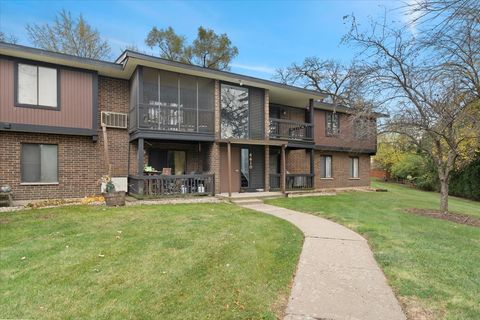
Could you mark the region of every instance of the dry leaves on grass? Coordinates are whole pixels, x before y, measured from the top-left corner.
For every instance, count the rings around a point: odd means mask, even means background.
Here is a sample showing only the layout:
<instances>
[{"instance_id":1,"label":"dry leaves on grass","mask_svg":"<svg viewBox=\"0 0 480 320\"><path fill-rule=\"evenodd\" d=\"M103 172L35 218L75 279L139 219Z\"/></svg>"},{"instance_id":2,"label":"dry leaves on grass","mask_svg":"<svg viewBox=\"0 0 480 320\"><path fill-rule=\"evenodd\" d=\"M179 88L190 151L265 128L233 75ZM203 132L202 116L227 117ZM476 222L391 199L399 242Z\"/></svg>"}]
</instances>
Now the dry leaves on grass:
<instances>
[{"instance_id":1,"label":"dry leaves on grass","mask_svg":"<svg viewBox=\"0 0 480 320\"><path fill-rule=\"evenodd\" d=\"M480 227L480 219L471 216L455 213L444 213L435 210L429 209L410 208L405 210L406 212L422 216L430 217L432 218L446 220L461 224L468 225L476 227Z\"/></svg>"}]
</instances>

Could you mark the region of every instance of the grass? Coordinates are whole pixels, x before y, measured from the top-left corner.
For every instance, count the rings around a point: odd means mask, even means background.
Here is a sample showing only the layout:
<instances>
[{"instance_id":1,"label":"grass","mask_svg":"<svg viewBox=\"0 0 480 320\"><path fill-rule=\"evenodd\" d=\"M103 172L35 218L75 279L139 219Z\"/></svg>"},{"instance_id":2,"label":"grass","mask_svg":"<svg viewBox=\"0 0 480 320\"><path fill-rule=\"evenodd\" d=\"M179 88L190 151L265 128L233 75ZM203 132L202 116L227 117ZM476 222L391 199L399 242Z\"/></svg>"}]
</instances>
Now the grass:
<instances>
[{"instance_id":1,"label":"grass","mask_svg":"<svg viewBox=\"0 0 480 320\"><path fill-rule=\"evenodd\" d=\"M480 312L480 229L447 221L418 216L406 213L403 209L412 207L438 209L439 197L437 193L423 192L399 185L374 182L373 186L387 188L389 192L355 192L341 193L335 196L280 199L268 200L272 204L311 213L334 220L358 232L367 238L377 260L383 269L391 285L404 304L411 319L423 316L432 319L478 319ZM480 203L451 197L449 206L452 211L480 217Z\"/></svg>"},{"instance_id":2,"label":"grass","mask_svg":"<svg viewBox=\"0 0 480 320\"><path fill-rule=\"evenodd\" d=\"M112 208L81 206L34 210L0 214L0 302L0 318L71 319L91 318L134 319L272 319L282 310L296 266L303 239L301 232L285 221L227 204L190 204Z\"/></svg>"}]
</instances>

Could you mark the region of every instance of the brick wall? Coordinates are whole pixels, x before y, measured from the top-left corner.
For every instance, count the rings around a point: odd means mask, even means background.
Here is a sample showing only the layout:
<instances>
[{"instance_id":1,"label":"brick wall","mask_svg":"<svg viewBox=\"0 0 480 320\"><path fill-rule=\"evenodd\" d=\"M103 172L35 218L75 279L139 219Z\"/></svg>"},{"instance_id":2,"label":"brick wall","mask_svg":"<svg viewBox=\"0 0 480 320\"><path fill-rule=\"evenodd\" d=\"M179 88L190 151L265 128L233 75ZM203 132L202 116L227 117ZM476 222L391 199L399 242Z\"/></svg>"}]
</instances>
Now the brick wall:
<instances>
[{"instance_id":1,"label":"brick wall","mask_svg":"<svg viewBox=\"0 0 480 320\"><path fill-rule=\"evenodd\" d=\"M366 154L352 154L340 152L327 152L315 151L315 185L317 189L340 188L370 186L370 156ZM332 179L324 179L320 178L320 159L321 155L328 155L332 156ZM355 156L359 158L359 179L350 179L350 157Z\"/></svg>"},{"instance_id":2,"label":"brick wall","mask_svg":"<svg viewBox=\"0 0 480 320\"><path fill-rule=\"evenodd\" d=\"M288 173L293 174L310 174L310 156L308 152L304 149L297 149L299 150L291 149L286 149L286 169Z\"/></svg>"},{"instance_id":3,"label":"brick wall","mask_svg":"<svg viewBox=\"0 0 480 320\"><path fill-rule=\"evenodd\" d=\"M92 137L30 133L0 132L0 144L2 148L0 155L0 185L9 184L13 190L13 196L15 200L31 199L64 198L81 197L99 193L99 187L97 182L103 174L107 174L108 170L105 160L103 135L100 127L100 111L98 116L98 141L94 142ZM20 164L21 158L21 143L37 143L58 144L58 163L59 183L54 185L22 185ZM129 96L129 81L103 77L99 77L99 94L98 98L99 110L101 111L128 112ZM126 129L114 129L108 128L107 133L110 159L113 176L127 176L128 170L128 133Z\"/></svg>"}]
</instances>

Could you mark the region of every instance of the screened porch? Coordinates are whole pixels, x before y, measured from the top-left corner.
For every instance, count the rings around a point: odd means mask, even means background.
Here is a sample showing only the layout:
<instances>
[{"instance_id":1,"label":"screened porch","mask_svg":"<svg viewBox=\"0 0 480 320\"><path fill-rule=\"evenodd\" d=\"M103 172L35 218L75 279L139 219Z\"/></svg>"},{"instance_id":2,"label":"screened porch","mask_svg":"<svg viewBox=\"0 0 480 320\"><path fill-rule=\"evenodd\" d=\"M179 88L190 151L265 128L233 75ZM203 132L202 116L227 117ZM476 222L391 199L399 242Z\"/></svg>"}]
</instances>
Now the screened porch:
<instances>
[{"instance_id":1,"label":"screened porch","mask_svg":"<svg viewBox=\"0 0 480 320\"><path fill-rule=\"evenodd\" d=\"M214 195L214 175L210 171L209 156L212 144L204 143L168 142L144 139L138 139L137 144L137 161L136 174L129 175L129 192L136 195L153 196L202 195Z\"/></svg>"}]
</instances>

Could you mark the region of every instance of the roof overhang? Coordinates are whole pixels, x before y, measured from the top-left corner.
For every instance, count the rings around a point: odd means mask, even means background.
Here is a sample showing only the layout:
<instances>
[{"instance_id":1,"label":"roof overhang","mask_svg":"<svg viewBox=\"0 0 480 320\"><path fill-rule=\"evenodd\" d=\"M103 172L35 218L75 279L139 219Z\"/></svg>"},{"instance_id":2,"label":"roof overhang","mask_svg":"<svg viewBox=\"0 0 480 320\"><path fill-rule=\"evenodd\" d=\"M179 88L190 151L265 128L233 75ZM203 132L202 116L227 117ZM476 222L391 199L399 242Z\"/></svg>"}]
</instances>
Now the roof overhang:
<instances>
[{"instance_id":1,"label":"roof overhang","mask_svg":"<svg viewBox=\"0 0 480 320\"><path fill-rule=\"evenodd\" d=\"M33 48L19 45L0 42L0 55L15 57L15 58L39 61L71 67L89 70L96 71L101 75L103 75L122 78L123 73L123 67L121 64L110 62L80 57Z\"/></svg>"},{"instance_id":2,"label":"roof overhang","mask_svg":"<svg viewBox=\"0 0 480 320\"><path fill-rule=\"evenodd\" d=\"M13 57L21 59L40 61L60 65L88 70L95 71L100 75L123 79L130 79L137 66L143 66L196 76L214 79L235 84L260 88L269 90L269 98L271 102L303 108L308 107L310 99L316 100L320 100L326 97L325 94L310 90L263 79L248 76L225 71L216 70L168 60L128 50L124 51L115 62L111 62L79 57L25 46L0 42L0 55Z\"/></svg>"},{"instance_id":3,"label":"roof overhang","mask_svg":"<svg viewBox=\"0 0 480 320\"><path fill-rule=\"evenodd\" d=\"M349 107L344 105L338 104L337 105L330 103L322 101L315 101L314 106L315 109L317 109L329 111L350 114L356 113ZM372 112L370 116L373 118L376 118L389 117L389 115L384 113L376 112Z\"/></svg>"},{"instance_id":4,"label":"roof overhang","mask_svg":"<svg viewBox=\"0 0 480 320\"><path fill-rule=\"evenodd\" d=\"M318 100L327 97L322 93L298 87L288 85L272 81L229 72L206 68L164 59L127 50L115 61L123 64L126 72L130 74L134 71L136 67L140 65L169 71L187 74L202 77L215 79L226 82L233 83L240 85L255 87L269 90L269 97L270 101L301 108L307 107L310 99Z\"/></svg>"}]
</instances>

